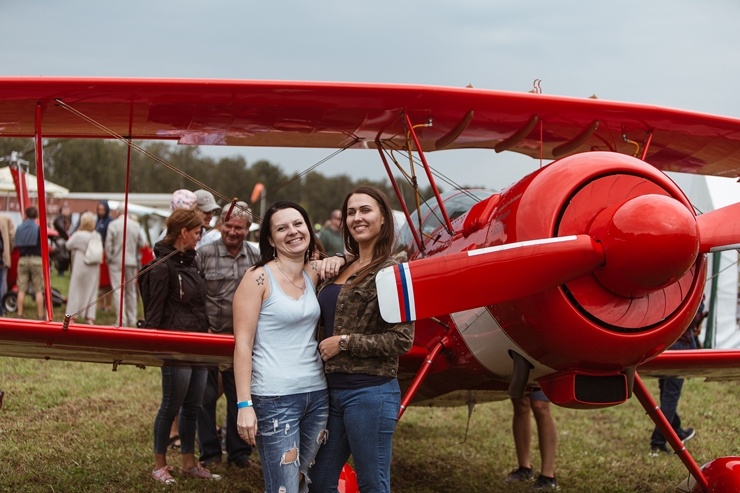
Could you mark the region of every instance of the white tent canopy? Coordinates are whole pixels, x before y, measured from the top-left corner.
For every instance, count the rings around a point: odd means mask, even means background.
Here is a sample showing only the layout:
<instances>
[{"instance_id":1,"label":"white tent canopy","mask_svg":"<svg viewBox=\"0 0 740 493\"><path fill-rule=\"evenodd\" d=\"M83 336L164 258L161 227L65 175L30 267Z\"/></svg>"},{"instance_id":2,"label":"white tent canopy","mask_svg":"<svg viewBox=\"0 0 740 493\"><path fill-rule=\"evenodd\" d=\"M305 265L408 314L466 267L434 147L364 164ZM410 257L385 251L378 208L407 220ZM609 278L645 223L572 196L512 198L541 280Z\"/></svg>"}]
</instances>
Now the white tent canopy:
<instances>
[{"instance_id":1,"label":"white tent canopy","mask_svg":"<svg viewBox=\"0 0 740 493\"><path fill-rule=\"evenodd\" d=\"M0 168L0 193L6 194L11 193L15 195L16 191L15 184L9 167L5 166L5 167ZM69 190L45 179L45 193L54 197L64 197L69 194ZM37 177L29 173L26 173L26 179L28 190L30 196L37 196Z\"/></svg>"},{"instance_id":2,"label":"white tent canopy","mask_svg":"<svg viewBox=\"0 0 740 493\"><path fill-rule=\"evenodd\" d=\"M714 334L711 348L740 348L740 334L737 317L738 307L738 250L729 250L708 257L709 262L705 290L706 297L705 304L706 309L714 308L714 313L706 320L701 339L705 337L707 324L713 322ZM736 179L678 173L669 173L669 175L684 192L697 210L697 214L708 212L740 201L740 184ZM718 268L713 268L713 262L716 257L720 258ZM718 274L713 279L713 271Z\"/></svg>"}]
</instances>

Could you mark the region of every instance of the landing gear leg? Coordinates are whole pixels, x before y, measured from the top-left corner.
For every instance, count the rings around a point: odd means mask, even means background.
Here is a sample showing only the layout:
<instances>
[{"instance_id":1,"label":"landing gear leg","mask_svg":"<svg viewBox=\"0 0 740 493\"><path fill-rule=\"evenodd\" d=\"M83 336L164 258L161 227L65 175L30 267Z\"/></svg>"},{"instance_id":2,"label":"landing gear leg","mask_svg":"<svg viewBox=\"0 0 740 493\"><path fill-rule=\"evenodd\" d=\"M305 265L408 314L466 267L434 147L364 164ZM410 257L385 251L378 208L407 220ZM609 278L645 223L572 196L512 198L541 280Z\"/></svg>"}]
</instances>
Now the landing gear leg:
<instances>
[{"instance_id":1,"label":"landing gear leg","mask_svg":"<svg viewBox=\"0 0 740 493\"><path fill-rule=\"evenodd\" d=\"M662 434L680 459L694 478L701 489L694 491L709 491L709 484L702 471L692 457L648 391L643 382L637 373L635 373L634 390L635 395L647 413L654 422Z\"/></svg>"}]
</instances>

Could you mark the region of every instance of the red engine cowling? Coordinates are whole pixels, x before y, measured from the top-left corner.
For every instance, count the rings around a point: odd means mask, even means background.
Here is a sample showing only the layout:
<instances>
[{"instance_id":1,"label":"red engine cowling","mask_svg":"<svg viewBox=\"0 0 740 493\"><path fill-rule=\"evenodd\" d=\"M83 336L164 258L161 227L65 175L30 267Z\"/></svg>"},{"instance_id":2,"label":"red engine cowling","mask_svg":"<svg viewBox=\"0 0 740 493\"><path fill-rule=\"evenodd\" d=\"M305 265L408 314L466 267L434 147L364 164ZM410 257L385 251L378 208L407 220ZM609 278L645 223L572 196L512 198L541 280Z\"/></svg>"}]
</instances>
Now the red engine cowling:
<instances>
[{"instance_id":1,"label":"red engine cowling","mask_svg":"<svg viewBox=\"0 0 740 493\"><path fill-rule=\"evenodd\" d=\"M507 191L497 200L506 207L497 209L492 217L493 245L544 238L587 234L604 245L605 264L592 272L566 284L534 295L491 306L491 312L508 336L531 358L557 372L539 381L547 393L560 404L581 407L615 404L629 398L629 383L624 371L645 362L669 347L684 331L697 309L702 295L706 265L705 255L698 255L699 243L695 217L691 205L683 193L667 176L638 159L614 153L591 152L571 156L549 165ZM538 276L534 269L521 275Z\"/></svg>"}]
</instances>

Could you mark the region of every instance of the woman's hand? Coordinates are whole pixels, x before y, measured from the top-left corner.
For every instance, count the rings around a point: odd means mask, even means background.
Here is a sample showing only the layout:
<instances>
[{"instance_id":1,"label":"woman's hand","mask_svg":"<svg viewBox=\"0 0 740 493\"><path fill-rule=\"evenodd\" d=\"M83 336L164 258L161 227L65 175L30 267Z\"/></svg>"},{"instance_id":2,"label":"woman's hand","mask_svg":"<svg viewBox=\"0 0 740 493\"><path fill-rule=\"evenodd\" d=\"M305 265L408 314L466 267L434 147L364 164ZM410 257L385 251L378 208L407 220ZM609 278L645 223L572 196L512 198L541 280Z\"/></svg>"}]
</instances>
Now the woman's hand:
<instances>
[{"instance_id":1,"label":"woman's hand","mask_svg":"<svg viewBox=\"0 0 740 493\"><path fill-rule=\"evenodd\" d=\"M325 339L320 342L318 347L320 355L323 361L327 361L341 352L339 346L340 336L332 336Z\"/></svg>"},{"instance_id":2,"label":"woman's hand","mask_svg":"<svg viewBox=\"0 0 740 493\"><path fill-rule=\"evenodd\" d=\"M257 421L256 414L254 408L252 406L241 409L238 409L237 424L237 430L240 437L244 441L249 445L253 447L256 445Z\"/></svg>"},{"instance_id":3,"label":"woman's hand","mask_svg":"<svg viewBox=\"0 0 740 493\"><path fill-rule=\"evenodd\" d=\"M319 277L323 280L334 277L338 274L342 266L347 262L346 258L337 256L332 256L317 261L317 269Z\"/></svg>"}]
</instances>

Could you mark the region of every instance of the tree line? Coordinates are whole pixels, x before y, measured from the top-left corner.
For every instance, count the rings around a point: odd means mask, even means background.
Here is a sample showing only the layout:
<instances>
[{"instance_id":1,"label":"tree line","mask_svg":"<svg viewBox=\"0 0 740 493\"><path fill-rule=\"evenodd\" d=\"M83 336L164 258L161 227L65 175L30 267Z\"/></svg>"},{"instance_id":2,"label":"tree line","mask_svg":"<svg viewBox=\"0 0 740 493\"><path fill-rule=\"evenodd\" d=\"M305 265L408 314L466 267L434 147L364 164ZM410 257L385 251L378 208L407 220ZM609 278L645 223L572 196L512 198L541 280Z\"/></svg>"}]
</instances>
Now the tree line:
<instances>
[{"instance_id":1,"label":"tree line","mask_svg":"<svg viewBox=\"0 0 740 493\"><path fill-rule=\"evenodd\" d=\"M378 187L386 192L395 208L401 207L388 180L376 181L367 180L355 181L349 175L327 176L315 171L288 175L279 167L263 159L250 164L243 156L224 157L217 160L203 154L197 146L180 146L160 141L137 141L136 145L146 152L131 149L129 193L168 193L181 188L192 190L203 188L196 183L201 182L214 191L217 199L222 204L234 197L249 202L253 187L260 182L265 188L267 205L279 200L290 200L300 203L308 212L314 222L324 222L332 210L339 207L344 196L357 185L368 184ZM123 193L125 189L128 146L120 141L96 139L47 139L43 143L44 173L45 178L74 192ZM30 162L29 171L35 174L35 153L33 139L5 138L0 140L0 158L8 156L15 150L25 160ZM415 208L414 190L405 181L398 179L404 198L410 210ZM432 195L430 187L421 190L422 197L427 198ZM251 207L255 213L259 213L259 203Z\"/></svg>"}]
</instances>

